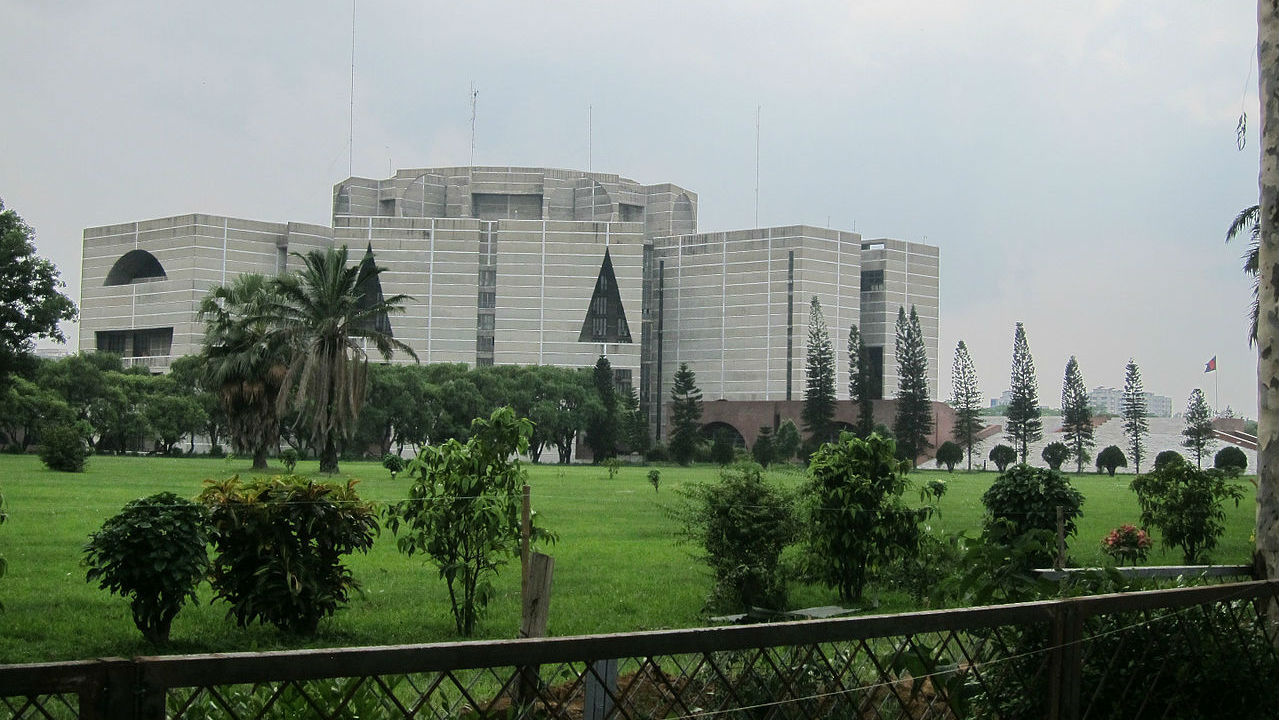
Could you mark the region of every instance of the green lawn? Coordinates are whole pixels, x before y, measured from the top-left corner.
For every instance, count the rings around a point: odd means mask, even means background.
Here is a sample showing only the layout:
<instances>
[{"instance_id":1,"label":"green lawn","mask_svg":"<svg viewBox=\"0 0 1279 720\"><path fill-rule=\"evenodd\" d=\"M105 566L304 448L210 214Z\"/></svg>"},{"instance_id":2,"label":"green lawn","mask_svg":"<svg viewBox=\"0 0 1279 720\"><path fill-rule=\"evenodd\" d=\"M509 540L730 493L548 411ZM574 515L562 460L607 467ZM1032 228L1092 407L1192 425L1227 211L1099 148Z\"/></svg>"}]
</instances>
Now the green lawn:
<instances>
[{"instance_id":1,"label":"green lawn","mask_svg":"<svg viewBox=\"0 0 1279 720\"><path fill-rule=\"evenodd\" d=\"M0 580L0 663L154 654L132 625L126 601L85 583L80 551L88 535L129 500L163 490L194 497L203 480L247 472L245 460L92 457L84 474L48 472L35 457L2 455L0 459L0 492L6 497L9 521L0 526L0 554L9 560L8 574ZM556 560L550 633L560 635L696 626L705 623L702 607L710 581L689 546L678 544L669 510L683 484L714 479L715 468L663 467L660 493L647 482L648 467L624 467L613 481L602 467L529 466L534 506L543 525L557 532L561 540L549 550ZM426 642L456 639L443 582L422 559L401 556L387 532L368 555L354 556L350 564L364 591L333 618L322 622L318 636L304 641L258 625L241 630L225 618L225 605L211 605L208 586L200 588L201 603L184 608L173 625L171 645L164 652L203 652ZM1072 543L1071 556L1083 565L1100 561L1099 539L1113 526L1138 520L1135 500L1128 486L1131 475L1113 478L1090 474L1071 477L1086 498L1079 536ZM934 529L978 534L981 515L980 497L995 473L952 474L918 471L918 475L946 478L950 484ZM480 637L513 637L518 626L518 570L512 565L498 578L499 594L480 624ZM1246 563L1248 559L1255 506L1247 502L1229 509L1228 531L1213 558L1219 563ZM393 480L375 463L343 463L343 472L362 480L361 496L383 503L405 497L408 479ZM838 604L836 594L818 586L792 587L792 605ZM908 598L885 593L883 610L912 610ZM777 482L793 486L804 480L797 470L770 473ZM1180 553L1155 551L1150 564L1177 564ZM316 466L302 463L299 472L313 472Z\"/></svg>"}]
</instances>

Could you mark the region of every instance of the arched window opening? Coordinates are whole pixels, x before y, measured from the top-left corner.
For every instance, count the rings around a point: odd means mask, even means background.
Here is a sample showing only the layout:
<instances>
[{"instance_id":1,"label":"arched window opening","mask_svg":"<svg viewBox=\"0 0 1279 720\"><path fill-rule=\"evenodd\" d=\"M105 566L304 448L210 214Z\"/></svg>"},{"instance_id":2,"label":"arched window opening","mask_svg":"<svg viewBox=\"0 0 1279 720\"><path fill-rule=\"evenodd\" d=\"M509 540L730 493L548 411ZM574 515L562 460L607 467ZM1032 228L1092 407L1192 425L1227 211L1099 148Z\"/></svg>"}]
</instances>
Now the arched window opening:
<instances>
[{"instance_id":1,"label":"arched window opening","mask_svg":"<svg viewBox=\"0 0 1279 720\"><path fill-rule=\"evenodd\" d=\"M155 256L144 250L136 249L126 253L118 259L109 272L103 285L111 286L166 279L167 275L164 269Z\"/></svg>"}]
</instances>

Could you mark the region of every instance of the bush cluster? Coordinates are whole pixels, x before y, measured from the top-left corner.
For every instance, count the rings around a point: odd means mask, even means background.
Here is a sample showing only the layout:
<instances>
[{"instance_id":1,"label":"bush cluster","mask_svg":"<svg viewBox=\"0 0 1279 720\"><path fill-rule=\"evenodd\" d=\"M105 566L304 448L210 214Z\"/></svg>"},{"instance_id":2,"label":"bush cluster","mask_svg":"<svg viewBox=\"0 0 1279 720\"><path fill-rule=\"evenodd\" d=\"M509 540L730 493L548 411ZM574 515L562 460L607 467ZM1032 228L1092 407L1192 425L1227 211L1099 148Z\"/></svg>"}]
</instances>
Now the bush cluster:
<instances>
[{"instance_id":1,"label":"bush cluster","mask_svg":"<svg viewBox=\"0 0 1279 720\"><path fill-rule=\"evenodd\" d=\"M57 425L42 429L39 455L43 463L51 470L66 472L83 472L89 452L81 433L76 427L69 425Z\"/></svg>"},{"instance_id":2,"label":"bush cluster","mask_svg":"<svg viewBox=\"0 0 1279 720\"><path fill-rule=\"evenodd\" d=\"M763 468L755 462L742 462L723 468L718 483L697 484L681 489L687 503L681 511L684 537L698 545L704 552L703 558L711 568L714 580L707 607L731 611L758 608L783 609L786 601L786 582L781 564L782 550L798 538L800 528L792 494L763 480Z\"/></svg>"}]
</instances>

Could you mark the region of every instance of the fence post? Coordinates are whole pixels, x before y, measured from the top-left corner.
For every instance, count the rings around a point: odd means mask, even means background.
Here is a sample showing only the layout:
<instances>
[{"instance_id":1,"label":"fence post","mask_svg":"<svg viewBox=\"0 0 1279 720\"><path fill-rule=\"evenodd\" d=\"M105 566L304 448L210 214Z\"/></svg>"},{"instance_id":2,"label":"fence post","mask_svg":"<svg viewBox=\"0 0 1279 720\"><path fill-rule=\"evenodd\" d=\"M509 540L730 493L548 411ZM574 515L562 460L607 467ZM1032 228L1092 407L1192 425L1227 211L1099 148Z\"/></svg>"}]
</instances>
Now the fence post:
<instances>
[{"instance_id":1,"label":"fence post","mask_svg":"<svg viewBox=\"0 0 1279 720\"><path fill-rule=\"evenodd\" d=\"M79 720L134 720L136 709L134 702L136 690L136 670L133 662L120 658L100 658L92 681L87 688L81 691L79 699Z\"/></svg>"},{"instance_id":2,"label":"fence post","mask_svg":"<svg viewBox=\"0 0 1279 720\"><path fill-rule=\"evenodd\" d=\"M615 659L594 661L585 672L585 694L583 712L583 720L605 720L612 712L617 691L618 671L618 661Z\"/></svg>"},{"instance_id":3,"label":"fence post","mask_svg":"<svg viewBox=\"0 0 1279 720\"><path fill-rule=\"evenodd\" d=\"M167 688L148 677L149 675L147 665L140 661L135 661L136 667L135 683L136 691L136 720L164 720L166 713L165 701L167 692Z\"/></svg>"},{"instance_id":4,"label":"fence post","mask_svg":"<svg viewBox=\"0 0 1279 720\"><path fill-rule=\"evenodd\" d=\"M1078 720L1081 712L1081 699L1083 618L1077 602L1065 600L1054 605L1051 637L1049 679L1049 710L1048 717L1054 720Z\"/></svg>"}]
</instances>

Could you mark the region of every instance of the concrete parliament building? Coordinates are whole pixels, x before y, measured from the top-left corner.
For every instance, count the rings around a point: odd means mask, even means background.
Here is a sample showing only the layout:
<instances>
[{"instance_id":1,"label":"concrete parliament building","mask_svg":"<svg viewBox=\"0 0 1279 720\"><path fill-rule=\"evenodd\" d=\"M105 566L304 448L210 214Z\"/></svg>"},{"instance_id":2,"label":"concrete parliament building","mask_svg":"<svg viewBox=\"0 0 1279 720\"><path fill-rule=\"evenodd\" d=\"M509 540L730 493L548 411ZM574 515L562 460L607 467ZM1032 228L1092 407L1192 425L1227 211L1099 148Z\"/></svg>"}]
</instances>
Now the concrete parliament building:
<instances>
[{"instance_id":1,"label":"concrete parliament building","mask_svg":"<svg viewBox=\"0 0 1279 720\"><path fill-rule=\"evenodd\" d=\"M415 350L422 363L511 364L590 367L602 353L610 359L620 386L636 387L657 437L666 437L672 379L681 362L694 370L705 401L704 423L729 425L751 443L759 426L797 417L805 388L805 358L811 298L818 298L836 351L838 399L847 400L847 337L850 324L859 325L884 398L896 392L895 324L898 308L916 306L926 345L932 395L937 396L939 289L939 252L934 246L801 225L698 234L696 193L669 183L644 185L618 175L558 169L465 166L401 170L388 179L350 178L334 187L332 226L270 222L197 214L87 228L83 240L80 348L118 353L128 362L164 372L172 359L199 351L203 332L195 311L206 292L242 273L280 274L301 265L290 253L347 245L354 263L369 256L380 267L383 293L410 295L407 312L390 317L392 334Z\"/></svg>"}]
</instances>

